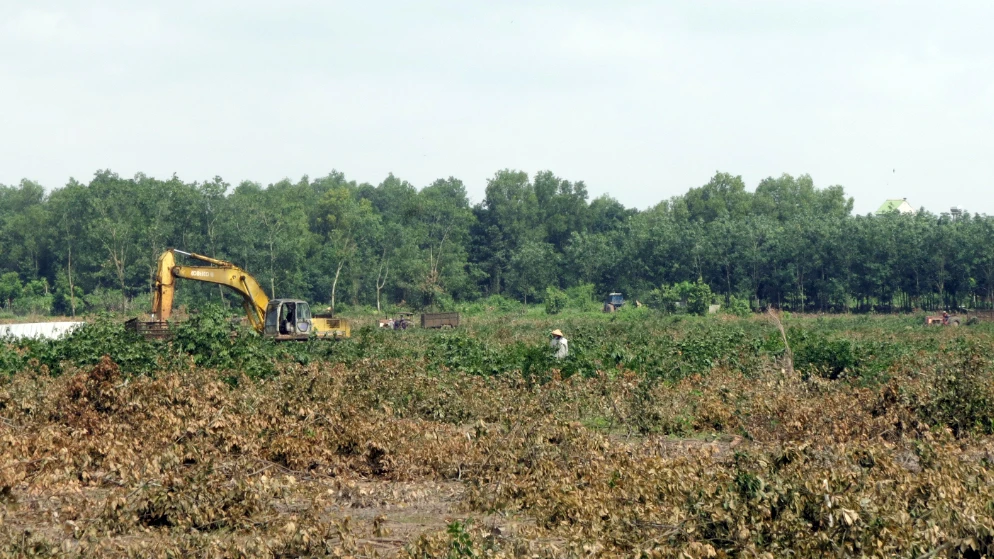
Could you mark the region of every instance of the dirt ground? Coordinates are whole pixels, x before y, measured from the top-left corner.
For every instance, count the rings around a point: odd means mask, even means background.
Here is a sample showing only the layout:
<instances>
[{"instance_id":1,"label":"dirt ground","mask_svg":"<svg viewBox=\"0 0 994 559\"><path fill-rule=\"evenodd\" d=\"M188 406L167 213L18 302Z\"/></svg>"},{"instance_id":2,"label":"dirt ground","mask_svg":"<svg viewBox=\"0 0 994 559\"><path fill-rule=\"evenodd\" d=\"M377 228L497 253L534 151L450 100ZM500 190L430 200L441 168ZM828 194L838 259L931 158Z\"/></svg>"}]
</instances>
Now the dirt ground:
<instances>
[{"instance_id":1,"label":"dirt ground","mask_svg":"<svg viewBox=\"0 0 994 559\"><path fill-rule=\"evenodd\" d=\"M342 554L360 557L392 557L423 535L443 531L454 521L482 526L498 537L511 537L525 522L499 515L482 516L461 510L460 504L465 488L461 482L410 482L360 481L344 482L337 480L312 479L297 482L290 494L270 503L271 515L269 522L291 524L298 512L309 508L314 503L321 503L321 515L335 524L338 532L325 543ZM63 551L71 552L79 543L73 536L86 529L86 516L111 505L113 491L105 488L80 487L41 492L20 487L0 496L4 509L0 522L7 534L22 538L26 542L35 536L63 544ZM106 535L105 545L122 550L135 549L136 539L152 546L157 540L166 541L170 536L163 530L150 529L143 534ZM211 537L225 539L225 534L214 533Z\"/></svg>"},{"instance_id":2,"label":"dirt ground","mask_svg":"<svg viewBox=\"0 0 994 559\"><path fill-rule=\"evenodd\" d=\"M453 521L481 527L495 538L527 545L533 521L527 518L502 514L484 515L466 510L462 504L466 489L463 482L354 480L310 476L304 473L289 471L274 463L260 464L254 475L293 479L292 490L269 503L270 513L265 522L289 526L300 512L318 507L322 517L336 525L335 533L325 543L342 556L367 557L393 557L423 536L443 532ZM35 535L53 542L62 542L63 551L71 553L78 544L78 535L87 529L87 518L101 516L98 512L112 505L117 492L104 486L93 487L83 483L46 491L19 486L0 496L5 511L0 516L0 526L27 542ZM693 452L703 452L728 459L738 447L749 445L739 437L726 436L703 439L676 439L660 437L648 444L644 437L612 437L612 443L626 446L640 454L670 458ZM142 535L106 533L104 545L126 553L138 544L153 547L156 542L167 542L172 536L164 529L149 528ZM220 540L248 537L215 532L209 536ZM544 549L554 542L543 541Z\"/></svg>"}]
</instances>

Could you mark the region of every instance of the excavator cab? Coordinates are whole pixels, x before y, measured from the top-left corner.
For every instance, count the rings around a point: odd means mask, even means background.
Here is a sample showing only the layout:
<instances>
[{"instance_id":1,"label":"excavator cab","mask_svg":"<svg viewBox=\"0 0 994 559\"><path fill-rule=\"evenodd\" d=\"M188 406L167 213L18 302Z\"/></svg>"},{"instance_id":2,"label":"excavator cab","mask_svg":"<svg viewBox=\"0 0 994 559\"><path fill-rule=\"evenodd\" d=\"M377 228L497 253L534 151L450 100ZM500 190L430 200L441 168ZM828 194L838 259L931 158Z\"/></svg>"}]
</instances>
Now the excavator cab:
<instances>
[{"instance_id":1,"label":"excavator cab","mask_svg":"<svg viewBox=\"0 0 994 559\"><path fill-rule=\"evenodd\" d=\"M302 300L288 299L274 299L269 302L266 308L263 336L272 337L278 340L306 340L310 335L312 327L312 318L308 302Z\"/></svg>"}]
</instances>

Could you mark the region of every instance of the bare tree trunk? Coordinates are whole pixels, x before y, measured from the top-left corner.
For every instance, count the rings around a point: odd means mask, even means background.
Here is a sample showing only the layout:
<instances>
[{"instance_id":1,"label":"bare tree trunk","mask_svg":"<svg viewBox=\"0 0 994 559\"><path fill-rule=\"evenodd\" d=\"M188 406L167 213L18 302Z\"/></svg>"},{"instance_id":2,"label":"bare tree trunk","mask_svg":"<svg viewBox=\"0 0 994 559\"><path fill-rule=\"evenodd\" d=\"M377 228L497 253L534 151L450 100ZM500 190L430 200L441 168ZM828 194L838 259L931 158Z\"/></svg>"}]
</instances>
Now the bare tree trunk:
<instances>
[{"instance_id":1,"label":"bare tree trunk","mask_svg":"<svg viewBox=\"0 0 994 559\"><path fill-rule=\"evenodd\" d=\"M271 236L269 241L270 257L270 268L271 290L271 298L276 298L275 289L275 259L274 242Z\"/></svg>"},{"instance_id":2,"label":"bare tree trunk","mask_svg":"<svg viewBox=\"0 0 994 559\"><path fill-rule=\"evenodd\" d=\"M726 305L730 305L731 290L730 275L730 264L726 263L725 267L726 273L726 295L725 299Z\"/></svg>"},{"instance_id":3,"label":"bare tree trunk","mask_svg":"<svg viewBox=\"0 0 994 559\"><path fill-rule=\"evenodd\" d=\"M71 241L73 237L70 232L68 221L68 215L63 215L62 223L65 228L66 237L68 241L67 244L68 253L67 264L67 273L70 295L70 305L72 318L76 316L75 296L72 272L72 243Z\"/></svg>"},{"instance_id":4,"label":"bare tree trunk","mask_svg":"<svg viewBox=\"0 0 994 559\"><path fill-rule=\"evenodd\" d=\"M70 294L71 312L73 317L77 316L76 315L76 308L75 301L74 286L72 276L72 259L71 242L68 248L68 278Z\"/></svg>"},{"instance_id":5,"label":"bare tree trunk","mask_svg":"<svg viewBox=\"0 0 994 559\"><path fill-rule=\"evenodd\" d=\"M447 229L443 234L438 246L437 256L433 254L433 249L430 247L429 257L430 261L431 270L434 276L438 278L440 265L442 257L444 244L448 236L449 229Z\"/></svg>"},{"instance_id":6,"label":"bare tree trunk","mask_svg":"<svg viewBox=\"0 0 994 559\"><path fill-rule=\"evenodd\" d=\"M342 259L337 267L333 282L331 294L331 309L332 317L334 317L335 307L335 300L337 283L340 275L341 270L345 263L345 259Z\"/></svg>"},{"instance_id":7,"label":"bare tree trunk","mask_svg":"<svg viewBox=\"0 0 994 559\"><path fill-rule=\"evenodd\" d=\"M214 218L208 221L207 230L208 237L211 250L211 256L217 259L217 248L215 224L218 218L215 216ZM222 285L218 284L219 293L223 305L227 308L227 303L224 294L224 290Z\"/></svg>"},{"instance_id":8,"label":"bare tree trunk","mask_svg":"<svg viewBox=\"0 0 994 559\"><path fill-rule=\"evenodd\" d=\"M332 317L334 317L336 298L336 289L341 270L351 255L352 246L350 248L351 240L350 242L347 236L341 253L342 257L336 269L335 278L334 276L331 295L331 309Z\"/></svg>"},{"instance_id":9,"label":"bare tree trunk","mask_svg":"<svg viewBox=\"0 0 994 559\"><path fill-rule=\"evenodd\" d=\"M126 311L127 307L126 284L124 274L124 269L125 265L123 255L119 256L115 251L111 251L112 259L114 262L116 271L119 281L121 287L122 305L123 310Z\"/></svg>"},{"instance_id":10,"label":"bare tree trunk","mask_svg":"<svg viewBox=\"0 0 994 559\"><path fill-rule=\"evenodd\" d=\"M800 312L803 313L805 309L804 293L803 282L803 272L798 277L798 283L800 298Z\"/></svg>"},{"instance_id":11,"label":"bare tree trunk","mask_svg":"<svg viewBox=\"0 0 994 559\"><path fill-rule=\"evenodd\" d=\"M110 242L105 241L103 246L107 249L112 261L121 289L122 303L122 307L126 312L127 304L125 275L126 259L126 253L123 247L123 242L119 239L118 230L114 228Z\"/></svg>"},{"instance_id":12,"label":"bare tree trunk","mask_svg":"<svg viewBox=\"0 0 994 559\"><path fill-rule=\"evenodd\" d=\"M377 312L381 313L381 292L386 283L389 272L389 261L386 257L386 248L384 249L383 257L381 257L381 261L375 286L376 286L376 296Z\"/></svg>"}]
</instances>

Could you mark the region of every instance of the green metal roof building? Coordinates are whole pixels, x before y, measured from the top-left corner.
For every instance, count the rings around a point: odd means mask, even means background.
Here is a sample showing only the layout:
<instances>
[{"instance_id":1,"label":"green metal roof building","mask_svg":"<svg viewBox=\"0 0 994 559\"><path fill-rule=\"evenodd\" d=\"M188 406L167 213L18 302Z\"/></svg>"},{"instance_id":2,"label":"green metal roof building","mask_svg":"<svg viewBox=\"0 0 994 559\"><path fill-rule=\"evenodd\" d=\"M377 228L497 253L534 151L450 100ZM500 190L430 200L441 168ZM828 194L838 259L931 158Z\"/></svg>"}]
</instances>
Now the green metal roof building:
<instances>
[{"instance_id":1,"label":"green metal roof building","mask_svg":"<svg viewBox=\"0 0 994 559\"><path fill-rule=\"evenodd\" d=\"M886 213L897 212L903 214L907 214L914 213L914 208L908 203L906 198L902 199L889 199L885 201L875 213L877 215L888 214Z\"/></svg>"}]
</instances>

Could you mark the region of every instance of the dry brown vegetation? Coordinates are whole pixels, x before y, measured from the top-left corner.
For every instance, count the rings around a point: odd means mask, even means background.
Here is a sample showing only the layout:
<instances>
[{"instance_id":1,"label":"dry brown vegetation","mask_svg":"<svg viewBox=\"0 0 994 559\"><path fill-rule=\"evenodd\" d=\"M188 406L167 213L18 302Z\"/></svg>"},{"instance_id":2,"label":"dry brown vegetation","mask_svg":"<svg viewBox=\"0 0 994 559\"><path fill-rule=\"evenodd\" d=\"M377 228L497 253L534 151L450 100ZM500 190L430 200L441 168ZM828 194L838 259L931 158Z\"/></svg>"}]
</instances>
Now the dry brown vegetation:
<instances>
[{"instance_id":1,"label":"dry brown vegetation","mask_svg":"<svg viewBox=\"0 0 994 559\"><path fill-rule=\"evenodd\" d=\"M772 361L749 373L722 367L675 382L650 382L642 375L621 369L535 384L513 375L487 377L427 369L421 362L366 358L348 366L323 362L288 367L267 379L231 378L201 367L147 377L122 375L111 359L57 377L30 369L0 382L0 556L81 557L374 557L778 557L782 556L983 557L994 552L994 441L984 434L994 400L986 349L975 347L952 352L919 352L894 365L885 383L870 385L802 376Z\"/></svg>"}]
</instances>

